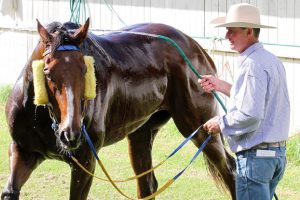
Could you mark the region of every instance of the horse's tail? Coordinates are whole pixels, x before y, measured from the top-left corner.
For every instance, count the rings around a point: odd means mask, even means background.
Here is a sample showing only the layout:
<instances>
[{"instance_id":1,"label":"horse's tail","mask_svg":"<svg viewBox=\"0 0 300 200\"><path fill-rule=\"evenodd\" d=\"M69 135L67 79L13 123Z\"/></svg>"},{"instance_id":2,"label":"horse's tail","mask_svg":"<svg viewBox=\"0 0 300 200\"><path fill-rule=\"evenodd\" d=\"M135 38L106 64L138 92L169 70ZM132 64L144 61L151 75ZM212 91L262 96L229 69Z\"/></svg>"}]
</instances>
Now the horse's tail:
<instances>
[{"instance_id":1,"label":"horse's tail","mask_svg":"<svg viewBox=\"0 0 300 200\"><path fill-rule=\"evenodd\" d=\"M232 184L234 184L234 181L230 180L224 180L224 179L221 175L221 174L211 161L208 158L205 154L204 155L203 153L205 162L207 165L208 169L214 180L216 184L219 189L227 194L231 191L232 193L232 188L230 188L230 182ZM234 157L224 148L225 153L226 157L226 167L230 174L230 177L235 177L235 172L236 168L235 161ZM234 185L231 186L232 187L234 187ZM224 142L223 143L224 145Z\"/></svg>"}]
</instances>

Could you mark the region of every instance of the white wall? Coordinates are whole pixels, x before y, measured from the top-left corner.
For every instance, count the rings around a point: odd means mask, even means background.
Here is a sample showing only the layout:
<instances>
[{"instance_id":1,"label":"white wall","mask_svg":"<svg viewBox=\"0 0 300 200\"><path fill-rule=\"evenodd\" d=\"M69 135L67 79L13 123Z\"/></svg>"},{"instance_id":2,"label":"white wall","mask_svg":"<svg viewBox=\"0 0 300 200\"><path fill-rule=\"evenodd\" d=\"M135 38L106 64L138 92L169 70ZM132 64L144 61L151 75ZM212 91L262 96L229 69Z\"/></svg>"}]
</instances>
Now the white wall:
<instances>
[{"instance_id":1,"label":"white wall","mask_svg":"<svg viewBox=\"0 0 300 200\"><path fill-rule=\"evenodd\" d=\"M220 37L224 37L225 29L219 28L214 28L208 23L214 18L220 16L224 16L230 5L242 2L250 3L256 6L260 9L262 16L262 23L279 27L276 29L262 29L260 39L264 43L269 43L265 47L278 56L285 64L287 73L290 96L291 96L292 110L291 130L294 132L300 130L300 107L298 103L300 99L296 86L300 84L300 80L298 76L300 68L300 28L296 25L300 24L300 0L106 0L109 5L106 5L104 0L88 0L87 7L84 18L84 12L82 12L80 22L83 23L88 15L91 19L91 30L115 30L123 27L124 23L119 20L118 16L128 25L146 22L155 22L168 24L177 28L196 39L201 45L209 51L215 49L214 53L210 53L219 69L219 74L230 81L231 77L229 71L234 74L234 67L236 54L232 53L228 48L224 40L221 45L218 41L213 49L211 38L215 36ZM1 57L0 62L1 69L0 78L0 83L13 83L18 76L21 70L36 44L38 39L36 31L36 18L40 20L44 25L53 21L57 21L64 22L70 20L69 0L2 0L0 4L0 9L2 13L0 17L0 53ZM116 14L108 7L111 5Z\"/></svg>"}]
</instances>

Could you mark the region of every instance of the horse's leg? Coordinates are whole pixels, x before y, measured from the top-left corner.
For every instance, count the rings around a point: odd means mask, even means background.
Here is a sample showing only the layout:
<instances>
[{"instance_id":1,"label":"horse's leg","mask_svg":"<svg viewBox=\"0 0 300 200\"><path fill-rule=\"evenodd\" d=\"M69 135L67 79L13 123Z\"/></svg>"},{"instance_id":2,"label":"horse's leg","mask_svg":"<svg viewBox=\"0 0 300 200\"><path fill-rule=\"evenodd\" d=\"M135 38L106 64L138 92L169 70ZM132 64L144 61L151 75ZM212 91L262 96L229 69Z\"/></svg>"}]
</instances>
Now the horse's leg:
<instances>
[{"instance_id":1,"label":"horse's leg","mask_svg":"<svg viewBox=\"0 0 300 200\"><path fill-rule=\"evenodd\" d=\"M19 199L19 196L22 185L23 186L30 176L32 172L44 159L40 156L36 154L30 153L28 153L24 151L14 142L10 144L9 150L10 172L10 176L9 176L7 184L1 195L1 199L6 200L15 200Z\"/></svg>"},{"instance_id":2,"label":"horse's leg","mask_svg":"<svg viewBox=\"0 0 300 200\"><path fill-rule=\"evenodd\" d=\"M160 111L152 116L149 121L136 131L128 136L129 146L129 153L131 161L131 164L134 170L135 174L139 174L152 168L152 157L151 152L154 139L160 127L168 121L170 117L168 113L164 111ZM158 184L153 171L143 176L137 180L137 194L138 198L142 198L150 195L157 191Z\"/></svg>"},{"instance_id":3,"label":"horse's leg","mask_svg":"<svg viewBox=\"0 0 300 200\"><path fill-rule=\"evenodd\" d=\"M209 170L217 183L221 183L222 187L224 185L229 191L232 199L235 199L235 161L233 157L227 152L224 146L221 136L217 135L212 138L207 145L203 150L208 166ZM213 101L208 101L204 106L197 109L193 105L195 104L192 102L196 100L187 99L186 103L182 103L180 107L174 107L175 112L171 112L175 114L172 117L177 127L182 134L187 137L201 124L205 123L209 119L218 114L211 108L215 107L210 103ZM208 135L202 129L192 140L195 145L199 148L204 141ZM201 97L195 95L195 99L200 102Z\"/></svg>"},{"instance_id":4,"label":"horse's leg","mask_svg":"<svg viewBox=\"0 0 300 200\"><path fill-rule=\"evenodd\" d=\"M93 177L89 175L80 168L76 163L72 162L71 161L70 167L71 165L71 177L70 196L69 200L83 200L87 199L93 179ZM82 152L80 152L80 156L76 156L77 159L86 169L92 173L94 173L95 169L95 158L93 157L92 156L91 152L87 150L88 151Z\"/></svg>"}]
</instances>

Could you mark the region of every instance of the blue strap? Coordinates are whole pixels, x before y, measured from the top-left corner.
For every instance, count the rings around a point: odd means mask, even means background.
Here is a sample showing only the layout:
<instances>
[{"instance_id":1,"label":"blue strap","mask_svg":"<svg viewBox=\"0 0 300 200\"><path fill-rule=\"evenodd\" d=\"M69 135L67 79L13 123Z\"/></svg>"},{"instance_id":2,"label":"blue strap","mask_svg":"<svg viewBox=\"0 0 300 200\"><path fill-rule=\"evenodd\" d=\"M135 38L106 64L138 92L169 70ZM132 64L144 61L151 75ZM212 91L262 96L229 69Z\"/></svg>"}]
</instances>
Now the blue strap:
<instances>
[{"instance_id":1,"label":"blue strap","mask_svg":"<svg viewBox=\"0 0 300 200\"><path fill-rule=\"evenodd\" d=\"M97 154L97 152L87 132L84 124L83 124L81 129L82 129L83 132L85 136L86 141L87 141L90 148L95 157L98 161L100 160Z\"/></svg>"},{"instance_id":2,"label":"blue strap","mask_svg":"<svg viewBox=\"0 0 300 200\"><path fill-rule=\"evenodd\" d=\"M202 128L202 125L199 127L187 138L171 153L170 154L167 158L168 160L171 157L183 147L197 132L198 134L199 129ZM82 130L85 136L86 140L88 143L88 144L94 155L97 159L98 161L99 159L99 158L96 152L96 150L87 132L84 123L82 126Z\"/></svg>"},{"instance_id":3,"label":"blue strap","mask_svg":"<svg viewBox=\"0 0 300 200\"><path fill-rule=\"evenodd\" d=\"M80 51L80 48L74 45L61 45L55 50L58 51Z\"/></svg>"},{"instance_id":4,"label":"blue strap","mask_svg":"<svg viewBox=\"0 0 300 200\"><path fill-rule=\"evenodd\" d=\"M191 164L197 157L202 151L207 144L211 138L212 137L210 133L209 135L205 141L204 141L195 154L187 166L173 178L174 181L182 175L183 173Z\"/></svg>"},{"instance_id":5,"label":"blue strap","mask_svg":"<svg viewBox=\"0 0 300 200\"><path fill-rule=\"evenodd\" d=\"M205 147L212 137L210 133L209 135L206 139L202 144L194 155L193 157L185 168L176 175L173 178L174 181L180 177L184 172L198 156L202 151ZM95 148L87 132L84 123L82 126L82 130L85 136L86 140L87 141L90 148L95 157L98 161L100 160L98 156ZM189 137L185 139L183 143L178 146L168 157L168 158L172 156L188 142L198 131L202 126L202 125L192 133Z\"/></svg>"},{"instance_id":6,"label":"blue strap","mask_svg":"<svg viewBox=\"0 0 300 200\"><path fill-rule=\"evenodd\" d=\"M167 158L168 159L171 157L185 145L197 132L198 134L199 129L202 128L203 125L202 125L199 127L187 138L172 152Z\"/></svg>"}]
</instances>

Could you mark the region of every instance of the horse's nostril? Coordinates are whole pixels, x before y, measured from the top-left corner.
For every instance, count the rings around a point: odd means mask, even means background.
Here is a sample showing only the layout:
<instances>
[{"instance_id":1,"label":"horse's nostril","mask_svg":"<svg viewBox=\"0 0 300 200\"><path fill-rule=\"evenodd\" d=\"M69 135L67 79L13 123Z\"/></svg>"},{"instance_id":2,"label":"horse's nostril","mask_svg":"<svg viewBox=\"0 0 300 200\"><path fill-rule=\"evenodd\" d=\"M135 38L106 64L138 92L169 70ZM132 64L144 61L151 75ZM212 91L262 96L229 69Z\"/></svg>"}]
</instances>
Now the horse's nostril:
<instances>
[{"instance_id":1,"label":"horse's nostril","mask_svg":"<svg viewBox=\"0 0 300 200\"><path fill-rule=\"evenodd\" d=\"M67 146L69 147L67 148L77 148L79 146L81 138L81 132L73 132L65 131L65 130L60 133L60 141Z\"/></svg>"},{"instance_id":2,"label":"horse's nostril","mask_svg":"<svg viewBox=\"0 0 300 200\"><path fill-rule=\"evenodd\" d=\"M70 141L70 137L67 131L62 131L60 134L60 139L62 143L66 144Z\"/></svg>"},{"instance_id":3,"label":"horse's nostril","mask_svg":"<svg viewBox=\"0 0 300 200\"><path fill-rule=\"evenodd\" d=\"M63 134L67 142L68 142L72 141L71 134L67 131L63 131Z\"/></svg>"}]
</instances>

